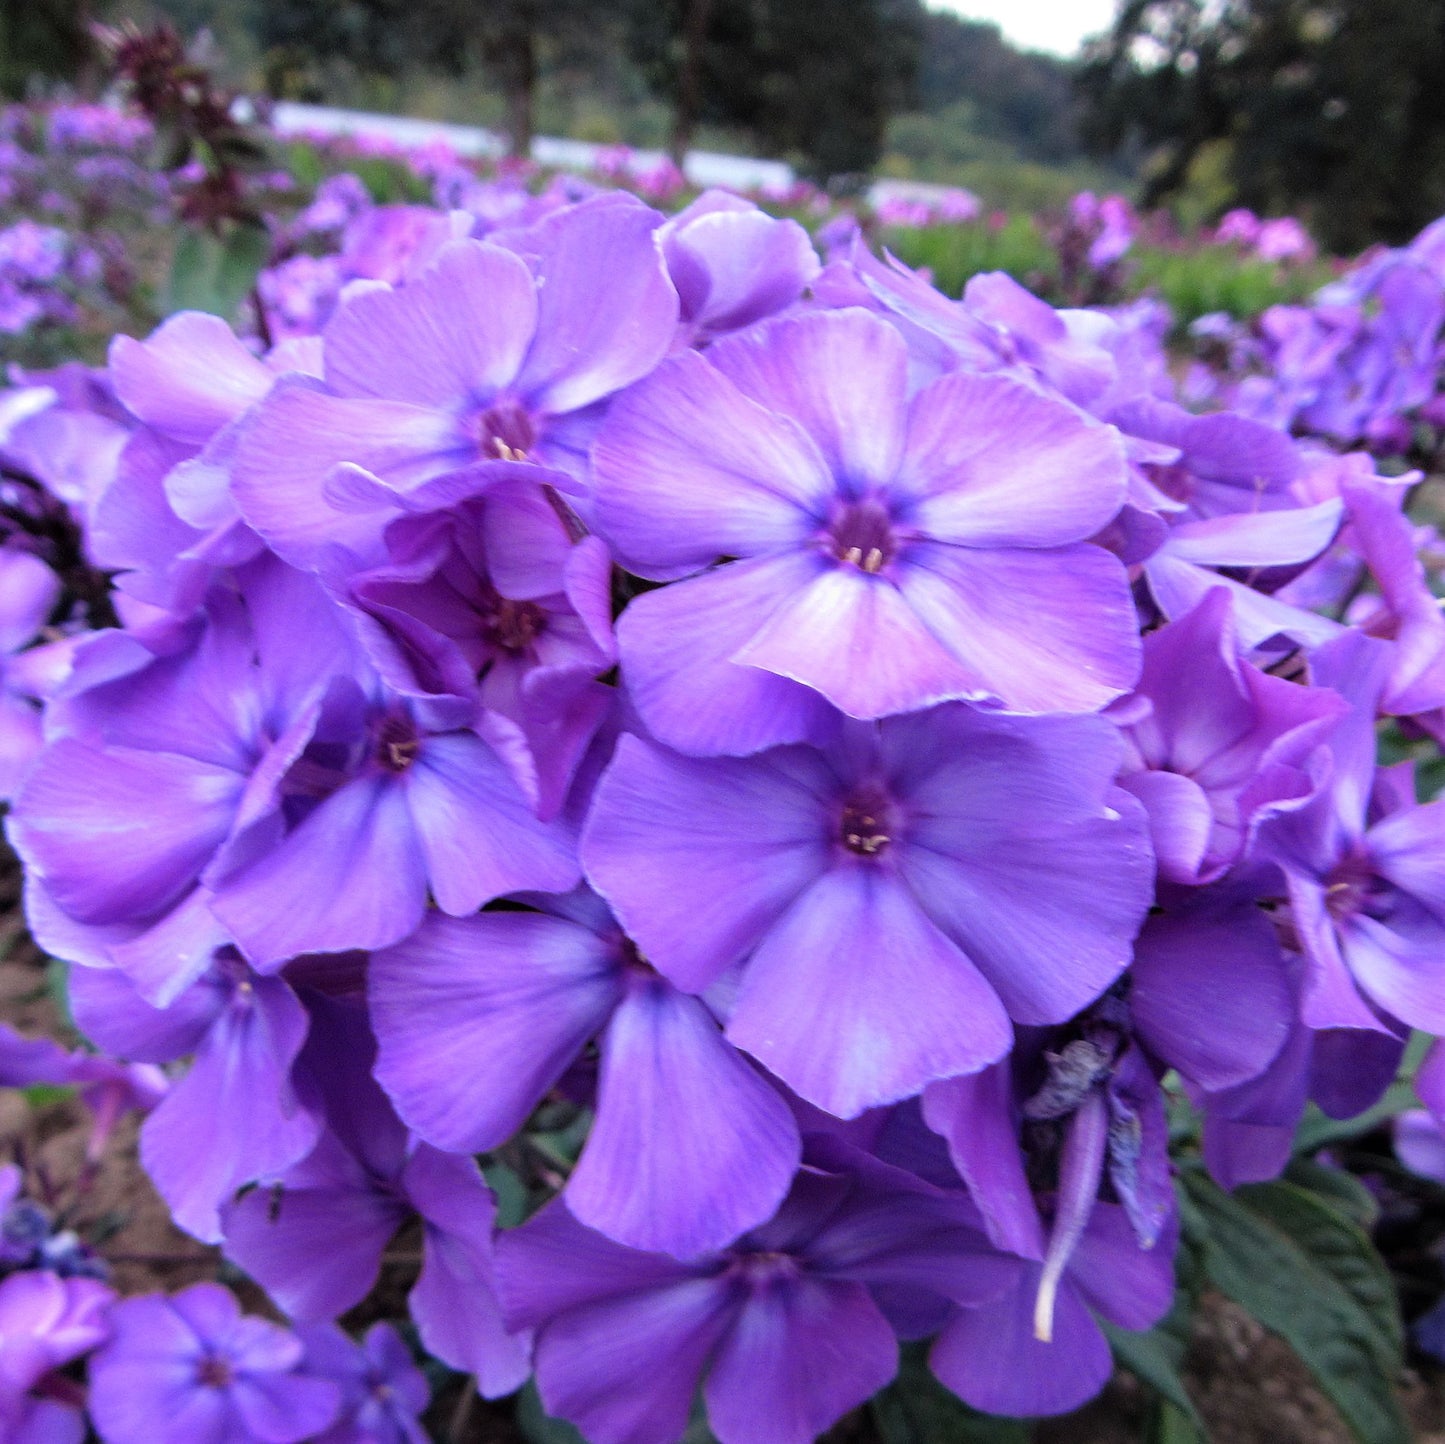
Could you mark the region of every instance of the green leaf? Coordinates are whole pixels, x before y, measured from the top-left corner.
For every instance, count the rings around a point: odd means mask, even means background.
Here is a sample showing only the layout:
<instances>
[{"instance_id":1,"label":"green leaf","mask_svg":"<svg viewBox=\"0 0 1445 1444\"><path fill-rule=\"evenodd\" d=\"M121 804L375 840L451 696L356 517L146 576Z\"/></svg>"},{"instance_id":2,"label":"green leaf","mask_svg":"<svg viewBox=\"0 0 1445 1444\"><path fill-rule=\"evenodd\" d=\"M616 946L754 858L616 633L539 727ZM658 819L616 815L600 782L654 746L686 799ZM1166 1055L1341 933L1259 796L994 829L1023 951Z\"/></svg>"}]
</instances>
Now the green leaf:
<instances>
[{"instance_id":1,"label":"green leaf","mask_svg":"<svg viewBox=\"0 0 1445 1444\"><path fill-rule=\"evenodd\" d=\"M1187 1315L1177 1323L1172 1311L1170 1317L1151 1330L1139 1332L1120 1328L1104 1320L1099 1320L1118 1364L1155 1389L1201 1438L1204 1433L1204 1425L1178 1373L1187 1340ZM1175 1331L1181 1321L1185 1329L1183 1338Z\"/></svg>"},{"instance_id":2,"label":"green leaf","mask_svg":"<svg viewBox=\"0 0 1445 1444\"><path fill-rule=\"evenodd\" d=\"M1149 1444L1207 1444L1207 1437L1202 1424L1192 1412L1187 1414L1166 1398L1161 1398L1151 1421L1148 1436Z\"/></svg>"},{"instance_id":3,"label":"green leaf","mask_svg":"<svg viewBox=\"0 0 1445 1444\"><path fill-rule=\"evenodd\" d=\"M542 1405L534 1383L530 1380L517 1397L515 1420L520 1431L530 1444L586 1444L584 1436L570 1424L547 1415Z\"/></svg>"},{"instance_id":4,"label":"green leaf","mask_svg":"<svg viewBox=\"0 0 1445 1444\"><path fill-rule=\"evenodd\" d=\"M24 1088L20 1091L28 1106L34 1109L43 1109L70 1098L74 1091L71 1087L43 1084L36 1084Z\"/></svg>"},{"instance_id":5,"label":"green leaf","mask_svg":"<svg viewBox=\"0 0 1445 1444\"><path fill-rule=\"evenodd\" d=\"M517 1226L527 1217L528 1205L528 1194L526 1186L516 1172L505 1163L498 1160L490 1160L482 1168L483 1175L496 1196L497 1202L496 1226L504 1229Z\"/></svg>"},{"instance_id":6,"label":"green leaf","mask_svg":"<svg viewBox=\"0 0 1445 1444\"><path fill-rule=\"evenodd\" d=\"M1283 1176L1285 1180L1309 1191L1363 1230L1369 1232L1378 1220L1380 1210L1378 1201L1359 1179L1344 1169L1323 1164L1310 1157L1301 1156L1292 1159Z\"/></svg>"},{"instance_id":7,"label":"green leaf","mask_svg":"<svg viewBox=\"0 0 1445 1444\"><path fill-rule=\"evenodd\" d=\"M270 234L261 226L234 223L224 238L191 227L181 233L176 245L163 303L167 315L182 310L201 310L231 320L255 283L257 275L270 256Z\"/></svg>"},{"instance_id":8,"label":"green leaf","mask_svg":"<svg viewBox=\"0 0 1445 1444\"><path fill-rule=\"evenodd\" d=\"M1032 1431L1021 1421L983 1414L971 1409L938 1382L926 1365L926 1352L920 1348L905 1348L898 1378L872 1400L870 1408L882 1444L1028 1444Z\"/></svg>"},{"instance_id":9,"label":"green leaf","mask_svg":"<svg viewBox=\"0 0 1445 1444\"><path fill-rule=\"evenodd\" d=\"M1410 1435L1392 1384L1401 1367L1401 1325L1389 1274L1364 1232L1321 1199L1291 1183L1253 1185L1227 1196L1200 1170L1188 1170L1182 1177L1196 1220L1204 1224L1204 1264L1212 1283L1295 1350L1361 1444L1408 1444Z\"/></svg>"}]
</instances>

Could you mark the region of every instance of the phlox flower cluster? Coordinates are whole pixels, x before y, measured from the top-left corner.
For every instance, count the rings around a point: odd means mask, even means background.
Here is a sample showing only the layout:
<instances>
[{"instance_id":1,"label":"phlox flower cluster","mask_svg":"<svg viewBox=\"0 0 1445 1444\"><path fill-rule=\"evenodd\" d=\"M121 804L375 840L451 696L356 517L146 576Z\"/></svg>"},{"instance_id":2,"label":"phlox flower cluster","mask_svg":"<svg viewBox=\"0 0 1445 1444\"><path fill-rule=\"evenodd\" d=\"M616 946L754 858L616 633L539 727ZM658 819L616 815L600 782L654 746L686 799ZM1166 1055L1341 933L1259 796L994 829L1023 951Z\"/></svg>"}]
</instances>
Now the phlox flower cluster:
<instances>
[{"instance_id":1,"label":"phlox flower cluster","mask_svg":"<svg viewBox=\"0 0 1445 1444\"><path fill-rule=\"evenodd\" d=\"M1327 439L1335 445L1367 445L1379 455L1412 455L1422 425L1437 431L1445 419L1445 407L1438 395L1445 313L1445 227L1437 220L1404 247L1371 251L1341 277L1321 288L1307 305L1274 305L1246 323L1220 315L1203 316L1191 327L1203 362L1191 375L1189 388L1194 400L1222 403L1272 425ZM1221 235L1239 213L1233 212L1220 223ZM1244 233L1235 223L1229 235L1242 238Z\"/></svg>"},{"instance_id":2,"label":"phlox flower cluster","mask_svg":"<svg viewBox=\"0 0 1445 1444\"><path fill-rule=\"evenodd\" d=\"M54 529L17 530L6 697L19 715L8 824L36 940L68 963L75 1022L108 1057L166 1071L141 1132L141 1159L179 1224L256 1280L293 1327L248 1316L216 1285L107 1304L103 1341L71 1334L15 1377L14 1410L45 1408L42 1380L90 1347L88 1412L104 1442L414 1440L427 1392L400 1337L384 1327L355 1344L332 1321L369 1297L396 1238L414 1258L406 1306L421 1349L498 1397L535 1375L543 1406L598 1444L672 1444L700 1396L720 1444L806 1444L894 1377L901 1341L927 1340L936 1378L976 1409L1020 1416L1069 1412L1102 1388L1112 1368L1104 1327L1147 1330L1170 1309L1178 1235L1164 1080L1203 1114L1203 1162L1224 1187L1278 1175L1306 1104L1350 1117L1392 1082L1410 1030L1445 1033L1445 802L1418 802L1409 764L1376 765L1380 718L1438 739L1445 707L1445 633L1403 504L1415 480L1295 439L1272 420L1181 405L1149 317L1052 308L1000 273L975 276L957 301L855 240L821 261L802 227L715 192L667 218L632 195L547 192L509 210L376 207L338 180L300 222L333 235L347 271L326 303L263 345L198 312L113 343L104 372L43 378L4 399L0 455L65 510L88 565L113 576L111 627L62 596ZM55 1268L21 1268L0 1284L50 1321L91 1306ZM1439 1052L1421 1097L1445 1114Z\"/></svg>"}]
</instances>

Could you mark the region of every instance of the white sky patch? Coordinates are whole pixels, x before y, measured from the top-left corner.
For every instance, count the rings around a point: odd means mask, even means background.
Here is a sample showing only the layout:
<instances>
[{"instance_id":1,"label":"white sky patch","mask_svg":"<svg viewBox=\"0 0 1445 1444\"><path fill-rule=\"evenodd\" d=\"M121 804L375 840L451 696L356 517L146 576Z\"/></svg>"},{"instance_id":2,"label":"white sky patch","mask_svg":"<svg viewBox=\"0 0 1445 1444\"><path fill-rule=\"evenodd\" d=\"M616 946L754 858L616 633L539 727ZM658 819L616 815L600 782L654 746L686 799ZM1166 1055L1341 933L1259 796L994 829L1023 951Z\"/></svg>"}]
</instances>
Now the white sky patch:
<instances>
[{"instance_id":1,"label":"white sky patch","mask_svg":"<svg viewBox=\"0 0 1445 1444\"><path fill-rule=\"evenodd\" d=\"M949 10L965 19L987 21L997 24L1007 40L1019 49L1045 51L1065 58L1077 55L1084 38L1108 29L1115 15L1115 0L925 0L930 9Z\"/></svg>"}]
</instances>

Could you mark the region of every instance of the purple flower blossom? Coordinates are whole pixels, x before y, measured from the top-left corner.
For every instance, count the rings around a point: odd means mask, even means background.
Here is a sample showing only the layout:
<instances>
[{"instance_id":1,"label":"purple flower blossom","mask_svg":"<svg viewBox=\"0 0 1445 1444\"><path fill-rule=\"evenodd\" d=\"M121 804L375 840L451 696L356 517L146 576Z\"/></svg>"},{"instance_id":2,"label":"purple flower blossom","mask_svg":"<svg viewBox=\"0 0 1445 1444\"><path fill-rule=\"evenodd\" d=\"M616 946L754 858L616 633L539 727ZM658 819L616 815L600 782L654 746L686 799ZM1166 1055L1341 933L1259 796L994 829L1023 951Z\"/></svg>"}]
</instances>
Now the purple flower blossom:
<instances>
[{"instance_id":1,"label":"purple flower blossom","mask_svg":"<svg viewBox=\"0 0 1445 1444\"><path fill-rule=\"evenodd\" d=\"M806 1444L889 1381L897 1368L897 1343L882 1298L894 1304L986 1298L1000 1286L999 1261L976 1230L968 1203L838 1144L817 1140L814 1165L804 1169L776 1217L723 1250L688 1263L622 1247L580 1226L559 1200L500 1240L498 1266L510 1321L537 1330L536 1369L542 1400L549 1412L576 1423L594 1444L672 1444L682 1435L700 1378L711 1428L722 1444Z\"/></svg>"},{"instance_id":2,"label":"purple flower blossom","mask_svg":"<svg viewBox=\"0 0 1445 1444\"><path fill-rule=\"evenodd\" d=\"M304 1374L334 1381L342 1391L341 1413L336 1422L316 1439L315 1444L429 1444L429 1437L418 1422L418 1415L426 1408L431 1391L397 1332L386 1323L373 1324L358 1344L331 1322L305 1325L297 1331L307 1351L300 1367Z\"/></svg>"},{"instance_id":3,"label":"purple flower blossom","mask_svg":"<svg viewBox=\"0 0 1445 1444\"><path fill-rule=\"evenodd\" d=\"M555 916L506 913L454 920L431 916L410 940L373 956L368 988L379 1042L377 1075L408 1124L437 1147L470 1152L497 1147L514 1133L594 1035L602 1053L595 1122L565 1192L570 1210L581 1222L633 1247L689 1257L723 1245L776 1210L796 1170L800 1151L797 1126L779 1093L726 1041L704 1002L679 991L645 964L596 898L582 892L566 899L530 899Z\"/></svg>"},{"instance_id":4,"label":"purple flower blossom","mask_svg":"<svg viewBox=\"0 0 1445 1444\"><path fill-rule=\"evenodd\" d=\"M657 969L683 989L701 992L742 963L726 1034L807 1100L840 1117L914 1094L927 1082L977 1070L1004 1055L1011 1042L1010 1018L1027 1023L1063 1022L1095 997L1121 973L1152 893L1152 862L1141 811L1111 785L1121 756L1117 731L1099 718L992 718L955 704L872 726L850 724L827 751L785 747L748 759L691 760L626 736L597 790L582 846L588 875Z\"/></svg>"},{"instance_id":5,"label":"purple flower blossom","mask_svg":"<svg viewBox=\"0 0 1445 1444\"><path fill-rule=\"evenodd\" d=\"M598 528L624 566L655 581L686 577L724 556L738 560L634 600L619 625L623 663L635 701L654 733L685 751L741 753L808 736L825 714L822 698L855 717L871 718L960 697L1027 712L1096 710L1131 685L1137 671L1135 622L1121 566L1084 540L1113 518L1123 500L1124 462L1116 436L1060 404L1003 378L955 374L908 398L906 348L891 326L851 310L776 321L713 344L704 357L675 356L614 405L594 453Z\"/></svg>"},{"instance_id":6,"label":"purple flower blossom","mask_svg":"<svg viewBox=\"0 0 1445 1444\"><path fill-rule=\"evenodd\" d=\"M320 1432L334 1420L341 1405L337 1384L300 1373L304 1346L296 1336L269 1320L243 1315L233 1294L216 1284L199 1283L171 1297L151 1295L126 1299L111 1310L112 1338L90 1363L90 1413L104 1444L246 1444L295 1444Z\"/></svg>"}]
</instances>

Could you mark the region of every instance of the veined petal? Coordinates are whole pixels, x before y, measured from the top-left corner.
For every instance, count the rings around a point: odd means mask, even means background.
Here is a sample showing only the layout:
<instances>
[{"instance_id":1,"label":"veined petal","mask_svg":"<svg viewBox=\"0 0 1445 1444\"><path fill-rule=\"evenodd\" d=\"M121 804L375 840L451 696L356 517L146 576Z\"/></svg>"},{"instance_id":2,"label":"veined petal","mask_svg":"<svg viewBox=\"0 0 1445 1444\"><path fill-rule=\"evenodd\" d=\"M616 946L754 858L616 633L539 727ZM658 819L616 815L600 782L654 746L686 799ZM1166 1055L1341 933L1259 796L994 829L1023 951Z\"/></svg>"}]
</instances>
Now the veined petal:
<instances>
[{"instance_id":1,"label":"veined petal","mask_svg":"<svg viewBox=\"0 0 1445 1444\"><path fill-rule=\"evenodd\" d=\"M368 970L368 996L378 1043L375 1073L407 1125L440 1148L471 1153L495 1147L507 1140L605 1022L621 993L620 970L611 952L595 933L574 923L540 915L500 913L455 920L432 913L407 941L372 954Z\"/></svg>"},{"instance_id":2,"label":"veined petal","mask_svg":"<svg viewBox=\"0 0 1445 1444\"><path fill-rule=\"evenodd\" d=\"M748 398L700 354L689 352L668 359L649 377L614 402L594 448L597 529L624 566L640 575L660 580L680 577L721 557L747 557L804 546L822 524L834 486L823 457L797 424Z\"/></svg>"},{"instance_id":3,"label":"veined petal","mask_svg":"<svg viewBox=\"0 0 1445 1444\"><path fill-rule=\"evenodd\" d=\"M804 1098L836 1116L851 1119L866 1109L913 1095L929 1082L975 1071L999 1059L1010 1047L1013 1034L999 999L968 958L931 923L892 871L881 866L844 864L820 877L769 933L750 960L728 1028L728 1038L753 1055Z\"/></svg>"},{"instance_id":4,"label":"veined petal","mask_svg":"<svg viewBox=\"0 0 1445 1444\"><path fill-rule=\"evenodd\" d=\"M907 449L893 491L909 499L908 520L930 539L972 547L1054 547L1084 541L1103 528L1120 510L1126 494L1124 449L1117 432L1017 381L1002 376L953 373L934 382L914 397L910 413Z\"/></svg>"},{"instance_id":5,"label":"veined petal","mask_svg":"<svg viewBox=\"0 0 1445 1444\"><path fill-rule=\"evenodd\" d=\"M567 1189L568 1206L579 1221L633 1247L688 1258L720 1248L773 1214L788 1190L801 1158L798 1126L782 1097L726 1040L703 1004L659 978L633 977L602 1041L602 1062L594 1126Z\"/></svg>"},{"instance_id":6,"label":"veined petal","mask_svg":"<svg viewBox=\"0 0 1445 1444\"><path fill-rule=\"evenodd\" d=\"M823 563L809 554L796 554L735 563L636 597L618 623L618 644L630 696L652 733L670 746L693 755L741 755L825 735L835 713L826 700L811 688L760 668L740 665L733 659L785 599L809 585Z\"/></svg>"},{"instance_id":7,"label":"veined petal","mask_svg":"<svg viewBox=\"0 0 1445 1444\"><path fill-rule=\"evenodd\" d=\"M1048 550L987 550L928 543L910 545L898 566L898 585L909 605L938 640L977 680L968 700L998 702L1012 712L1094 712L1131 688L1139 674L1140 656L1136 614L1124 568L1111 554L1087 544Z\"/></svg>"}]
</instances>

